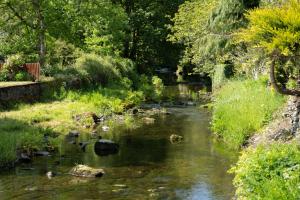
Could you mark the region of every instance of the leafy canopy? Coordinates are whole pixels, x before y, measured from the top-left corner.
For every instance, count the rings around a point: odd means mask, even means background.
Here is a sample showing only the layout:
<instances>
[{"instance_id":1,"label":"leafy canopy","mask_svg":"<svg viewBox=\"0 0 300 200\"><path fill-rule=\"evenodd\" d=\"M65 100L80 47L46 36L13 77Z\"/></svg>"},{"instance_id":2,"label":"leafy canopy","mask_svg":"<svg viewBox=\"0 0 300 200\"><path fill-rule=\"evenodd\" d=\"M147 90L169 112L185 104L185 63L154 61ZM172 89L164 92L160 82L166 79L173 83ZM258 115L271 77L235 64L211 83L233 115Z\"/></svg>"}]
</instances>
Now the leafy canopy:
<instances>
[{"instance_id":1,"label":"leafy canopy","mask_svg":"<svg viewBox=\"0 0 300 200\"><path fill-rule=\"evenodd\" d=\"M264 49L269 53L271 53L278 50L280 54L287 56L294 55L298 53L300 45L300 5L297 0L289 0L288 2L279 7L267 8L262 8L256 9L249 11L246 16L250 23L248 27L241 30L238 34L239 41L243 41Z\"/></svg>"}]
</instances>

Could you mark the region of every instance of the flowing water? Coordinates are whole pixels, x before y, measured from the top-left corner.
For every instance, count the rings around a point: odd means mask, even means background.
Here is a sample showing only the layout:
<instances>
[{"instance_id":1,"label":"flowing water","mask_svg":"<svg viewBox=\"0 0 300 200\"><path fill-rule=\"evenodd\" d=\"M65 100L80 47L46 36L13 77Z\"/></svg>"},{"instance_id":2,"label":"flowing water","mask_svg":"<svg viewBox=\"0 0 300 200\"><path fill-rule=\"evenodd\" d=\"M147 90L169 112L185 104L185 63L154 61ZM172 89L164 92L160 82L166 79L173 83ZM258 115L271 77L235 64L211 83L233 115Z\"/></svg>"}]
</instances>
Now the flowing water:
<instances>
[{"instance_id":1,"label":"flowing water","mask_svg":"<svg viewBox=\"0 0 300 200\"><path fill-rule=\"evenodd\" d=\"M224 145L214 140L209 129L210 119L210 112L205 109L200 109L194 106L168 108L172 115L156 115L154 124L145 124L135 129L118 126L110 130L110 138L119 144L120 148L118 154L106 156L98 156L94 151L93 143L97 140L92 140L84 153L77 145L66 142L62 145L60 154L36 159L32 164L19 166L13 170L0 173L0 200L8 199L25 200L37 199L44 200L62 200L69 199L73 200L94 199L101 199L106 200L111 199L128 200L159 199L181 199L202 200L213 199L223 200L231 199L235 193L232 184L232 176L226 172L236 160L236 153L226 149ZM67 172L76 164L85 164L95 168L102 168L106 171L102 178L80 178L71 176ZM169 139L171 133L184 136L184 142L177 144L172 144ZM49 171L57 172L57 176L49 180L45 174ZM81 135L78 141L85 141L89 140L90 135ZM177 92L182 90L182 85L171 89Z\"/></svg>"}]
</instances>

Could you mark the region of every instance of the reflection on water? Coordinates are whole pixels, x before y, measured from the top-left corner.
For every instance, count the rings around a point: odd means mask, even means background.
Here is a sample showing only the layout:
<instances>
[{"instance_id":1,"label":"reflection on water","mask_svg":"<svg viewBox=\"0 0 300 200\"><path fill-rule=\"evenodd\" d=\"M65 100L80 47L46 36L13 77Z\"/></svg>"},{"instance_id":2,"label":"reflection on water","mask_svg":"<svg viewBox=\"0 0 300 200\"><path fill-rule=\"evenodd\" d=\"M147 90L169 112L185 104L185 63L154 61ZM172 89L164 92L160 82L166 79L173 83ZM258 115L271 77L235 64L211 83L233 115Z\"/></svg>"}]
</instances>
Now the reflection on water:
<instances>
[{"instance_id":1,"label":"reflection on water","mask_svg":"<svg viewBox=\"0 0 300 200\"><path fill-rule=\"evenodd\" d=\"M210 199L229 199L233 197L232 176L226 172L235 161L236 154L226 149L221 144L214 141L210 134L209 128L210 114L204 110L198 110L194 107L170 108L171 115L163 116L156 116L155 123L131 130L121 126L112 129L111 138L119 144L119 151L116 155L98 156L94 151L94 144L96 140L87 145L86 152L82 151L78 146L67 142L62 145L62 154L38 159L31 166L21 166L9 172L2 172L0 176L0 199L92 199L131 199L189 199L193 200ZM104 168L106 175L99 179L85 179L72 177L67 173L75 164L86 164L92 167ZM179 144L171 144L168 137L172 134L178 134L184 136L184 142ZM58 176L50 180L44 175L50 170L56 172ZM89 140L90 135L82 135L78 140L83 141Z\"/></svg>"}]
</instances>

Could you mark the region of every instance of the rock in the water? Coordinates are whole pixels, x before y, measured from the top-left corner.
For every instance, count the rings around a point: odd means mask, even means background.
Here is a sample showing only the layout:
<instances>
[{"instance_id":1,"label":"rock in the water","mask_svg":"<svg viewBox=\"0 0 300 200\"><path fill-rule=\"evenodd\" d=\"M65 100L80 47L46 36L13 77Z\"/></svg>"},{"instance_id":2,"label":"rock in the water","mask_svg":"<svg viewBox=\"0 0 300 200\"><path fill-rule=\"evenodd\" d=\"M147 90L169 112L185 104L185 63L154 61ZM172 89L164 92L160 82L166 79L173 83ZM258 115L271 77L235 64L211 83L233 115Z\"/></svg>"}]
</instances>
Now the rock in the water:
<instances>
[{"instance_id":1,"label":"rock in the water","mask_svg":"<svg viewBox=\"0 0 300 200\"><path fill-rule=\"evenodd\" d=\"M46 176L49 178L47 179L52 179L56 174L54 172L50 171L46 173Z\"/></svg>"},{"instance_id":2,"label":"rock in the water","mask_svg":"<svg viewBox=\"0 0 300 200\"><path fill-rule=\"evenodd\" d=\"M135 109L132 109L132 114L134 114L134 115L138 114L139 110L137 108L133 108Z\"/></svg>"},{"instance_id":3,"label":"rock in the water","mask_svg":"<svg viewBox=\"0 0 300 200\"><path fill-rule=\"evenodd\" d=\"M154 118L147 117L145 117L142 119L144 123L148 124L152 124L156 121L155 120Z\"/></svg>"},{"instance_id":4,"label":"rock in the water","mask_svg":"<svg viewBox=\"0 0 300 200\"><path fill-rule=\"evenodd\" d=\"M79 137L80 134L79 131L75 130L73 130L69 132L69 136L72 137Z\"/></svg>"},{"instance_id":5,"label":"rock in the water","mask_svg":"<svg viewBox=\"0 0 300 200\"><path fill-rule=\"evenodd\" d=\"M102 126L102 130L106 132L109 131L110 128L107 126Z\"/></svg>"},{"instance_id":6,"label":"rock in the water","mask_svg":"<svg viewBox=\"0 0 300 200\"><path fill-rule=\"evenodd\" d=\"M33 153L35 154L33 155L38 156L48 156L51 154L47 151L38 151Z\"/></svg>"},{"instance_id":7,"label":"rock in the water","mask_svg":"<svg viewBox=\"0 0 300 200\"><path fill-rule=\"evenodd\" d=\"M170 137L171 144L172 143L179 143L183 141L183 136L178 135L174 134L173 133Z\"/></svg>"},{"instance_id":8,"label":"rock in the water","mask_svg":"<svg viewBox=\"0 0 300 200\"><path fill-rule=\"evenodd\" d=\"M189 101L186 103L188 106L195 106L197 104L195 102Z\"/></svg>"},{"instance_id":9,"label":"rock in the water","mask_svg":"<svg viewBox=\"0 0 300 200\"><path fill-rule=\"evenodd\" d=\"M111 140L101 139L100 140L96 142L94 146L94 150L97 155L104 156L112 154L116 154L117 153L119 149L119 145Z\"/></svg>"},{"instance_id":10,"label":"rock in the water","mask_svg":"<svg viewBox=\"0 0 300 200\"><path fill-rule=\"evenodd\" d=\"M86 147L89 143L90 142L88 142L80 142L79 145L83 152L84 151L85 153Z\"/></svg>"},{"instance_id":11,"label":"rock in the water","mask_svg":"<svg viewBox=\"0 0 300 200\"><path fill-rule=\"evenodd\" d=\"M103 169L95 169L90 167L86 165L76 165L75 167L71 169L69 173L74 176L83 177L89 178L102 177L105 173Z\"/></svg>"},{"instance_id":12,"label":"rock in the water","mask_svg":"<svg viewBox=\"0 0 300 200\"><path fill-rule=\"evenodd\" d=\"M32 161L31 157L27 154L25 153L21 153L18 158L18 161L24 163L28 163Z\"/></svg>"},{"instance_id":13,"label":"rock in the water","mask_svg":"<svg viewBox=\"0 0 300 200\"><path fill-rule=\"evenodd\" d=\"M25 191L32 191L30 192L35 191L39 188L36 186L34 186L32 187L29 186L25 188Z\"/></svg>"},{"instance_id":14,"label":"rock in the water","mask_svg":"<svg viewBox=\"0 0 300 200\"><path fill-rule=\"evenodd\" d=\"M127 188L129 186L121 184L120 184L117 184L113 185L114 187L121 188Z\"/></svg>"},{"instance_id":15,"label":"rock in the water","mask_svg":"<svg viewBox=\"0 0 300 200\"><path fill-rule=\"evenodd\" d=\"M102 115L99 117L94 113L90 114L92 115L93 120L95 124L97 124L103 121L104 121L104 115Z\"/></svg>"},{"instance_id":16,"label":"rock in the water","mask_svg":"<svg viewBox=\"0 0 300 200\"><path fill-rule=\"evenodd\" d=\"M96 130L93 130L91 133L91 137L93 138L97 138L98 134Z\"/></svg>"}]
</instances>

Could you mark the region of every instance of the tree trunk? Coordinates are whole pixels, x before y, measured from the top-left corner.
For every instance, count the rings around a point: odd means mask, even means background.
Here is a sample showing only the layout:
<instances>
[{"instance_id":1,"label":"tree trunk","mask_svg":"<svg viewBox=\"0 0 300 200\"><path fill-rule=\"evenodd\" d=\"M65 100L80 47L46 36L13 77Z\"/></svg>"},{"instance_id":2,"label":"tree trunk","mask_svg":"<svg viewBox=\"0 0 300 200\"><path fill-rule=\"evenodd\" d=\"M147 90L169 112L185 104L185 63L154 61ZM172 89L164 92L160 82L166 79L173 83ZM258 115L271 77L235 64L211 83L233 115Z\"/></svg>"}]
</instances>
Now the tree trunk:
<instances>
[{"instance_id":1,"label":"tree trunk","mask_svg":"<svg viewBox=\"0 0 300 200\"><path fill-rule=\"evenodd\" d=\"M276 80L275 71L276 62L279 58L278 56L274 56L272 60L272 62L270 68L270 77L271 83L274 89L279 93L284 95L299 96L300 96L300 91L298 90L293 89L289 89L282 87L278 85Z\"/></svg>"},{"instance_id":2,"label":"tree trunk","mask_svg":"<svg viewBox=\"0 0 300 200\"><path fill-rule=\"evenodd\" d=\"M42 11L41 0L32 0L33 6L36 11L38 23L38 26L37 26L39 42L38 41L39 51L39 60L41 67L44 67L45 63L46 53L46 46L45 42L46 28L44 22L44 17Z\"/></svg>"}]
</instances>

